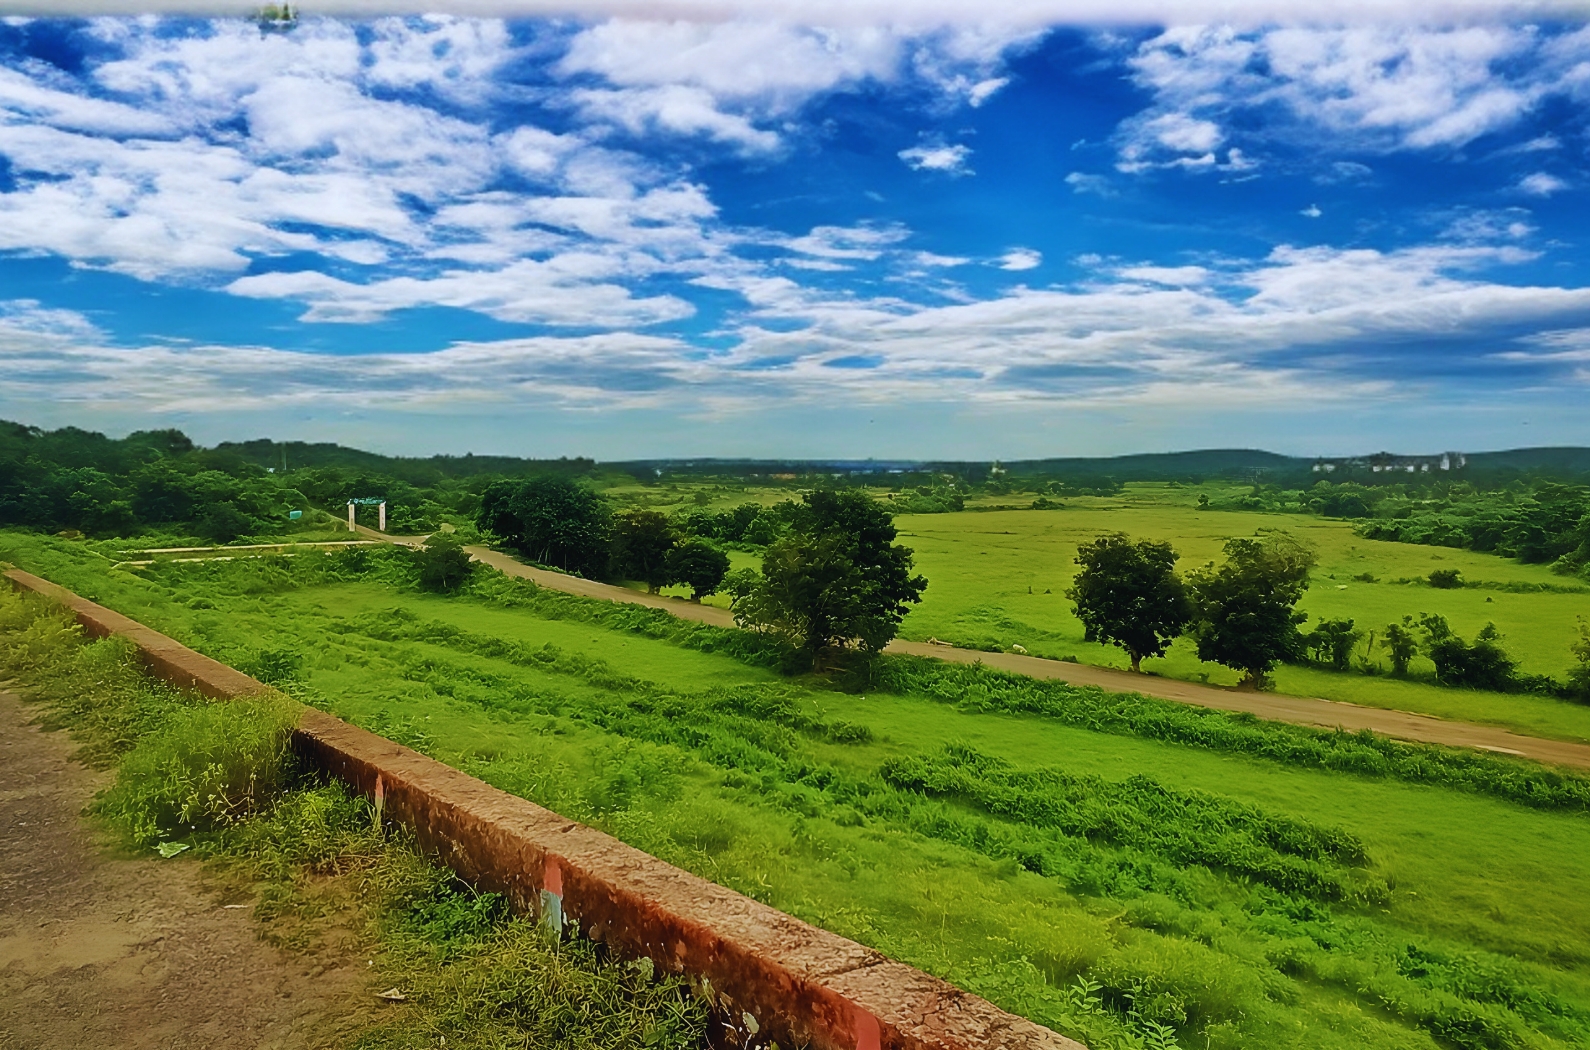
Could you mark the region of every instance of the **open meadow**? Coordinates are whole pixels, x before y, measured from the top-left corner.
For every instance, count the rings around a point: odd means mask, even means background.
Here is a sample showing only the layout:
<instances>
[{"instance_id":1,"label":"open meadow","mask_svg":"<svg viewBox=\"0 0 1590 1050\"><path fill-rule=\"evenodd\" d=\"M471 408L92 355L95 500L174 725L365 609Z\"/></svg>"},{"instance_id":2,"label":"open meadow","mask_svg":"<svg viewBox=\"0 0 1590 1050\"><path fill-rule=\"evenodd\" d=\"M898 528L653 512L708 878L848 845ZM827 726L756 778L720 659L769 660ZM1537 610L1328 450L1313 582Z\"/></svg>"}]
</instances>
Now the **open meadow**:
<instances>
[{"instance_id":1,"label":"open meadow","mask_svg":"<svg viewBox=\"0 0 1590 1050\"><path fill-rule=\"evenodd\" d=\"M0 540L0 557L52 578L320 706L781 909L867 943L1041 1022L1102 1047L1562 1047L1590 1045L1590 908L1581 889L1590 858L1590 781L1546 776L1512 760L1393 745L1372 754L1358 739L921 661L888 661L893 678L862 690L777 674L747 635L677 622L661 614L556 594L482 570L453 598L417 590L401 550L114 569L82 545L11 534ZM1129 708L1149 713L1161 728L1102 717ZM1333 748L1315 761L1303 745Z\"/></svg>"},{"instance_id":2,"label":"open meadow","mask_svg":"<svg viewBox=\"0 0 1590 1050\"><path fill-rule=\"evenodd\" d=\"M1034 655L1123 669L1130 663L1118 648L1087 641L1066 592L1075 576L1077 545L1109 532L1171 543L1179 553L1182 573L1220 559L1224 541L1283 529L1318 552L1318 565L1299 609L1310 616L1304 630L1323 619L1351 618L1367 635L1355 648L1355 670L1339 674L1316 664L1279 666L1273 674L1277 691L1497 725L1525 734L1590 742L1590 707L1549 697L1437 686L1428 657L1414 657L1407 680L1392 678L1383 650L1367 651L1368 631L1383 639L1385 625L1425 613L1443 614L1458 634L1469 638L1493 622L1524 673L1561 676L1569 665L1578 617L1590 618L1590 586L1553 574L1548 567L1467 550L1364 539L1354 534L1352 521L1310 515L1200 509L1198 499L1245 491L1227 486L1133 483L1121 495L1065 497L1059 510L977 509L1023 502L1015 497L984 497L961 512L897 515L901 543L912 548L929 588L901 626L901 638L1007 651L1018 644ZM748 500L767 505L789 497L787 490L680 485L671 489L628 486L610 491L617 502L671 511L701 505L721 511ZM1178 639L1164 658L1144 660L1146 673L1229 686L1239 681L1238 671L1198 660L1190 638ZM1449 590L1429 586L1428 574L1439 569L1458 570L1466 586ZM732 551L735 567L759 565L754 553ZM1364 656L1381 673L1365 675L1356 665ZM727 599L717 595L708 601L726 607Z\"/></svg>"}]
</instances>

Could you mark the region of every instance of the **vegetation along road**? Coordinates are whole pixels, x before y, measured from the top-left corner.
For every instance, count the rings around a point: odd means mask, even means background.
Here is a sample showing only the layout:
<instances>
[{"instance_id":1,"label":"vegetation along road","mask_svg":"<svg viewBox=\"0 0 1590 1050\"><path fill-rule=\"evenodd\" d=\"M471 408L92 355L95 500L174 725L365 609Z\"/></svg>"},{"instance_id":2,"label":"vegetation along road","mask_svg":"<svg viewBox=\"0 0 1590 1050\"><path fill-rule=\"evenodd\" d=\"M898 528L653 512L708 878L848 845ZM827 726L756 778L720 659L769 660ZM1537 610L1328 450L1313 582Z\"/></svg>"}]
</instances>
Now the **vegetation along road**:
<instances>
[{"instance_id":1,"label":"vegetation along road","mask_svg":"<svg viewBox=\"0 0 1590 1050\"><path fill-rule=\"evenodd\" d=\"M988 666L1034 677L1145 695L1217 709L1246 712L1268 719L1351 730L1369 729L1396 738L1512 754L1561 765L1590 769L1590 746L1521 735L1496 728L1322 699L1231 690L1105 668L1010 653L991 653L930 643L896 639L884 651L964 663L980 662ZM473 558L500 571L559 591L662 609L680 617L720 627L735 626L729 611L532 567L504 554L479 545L466 548Z\"/></svg>"}]
</instances>

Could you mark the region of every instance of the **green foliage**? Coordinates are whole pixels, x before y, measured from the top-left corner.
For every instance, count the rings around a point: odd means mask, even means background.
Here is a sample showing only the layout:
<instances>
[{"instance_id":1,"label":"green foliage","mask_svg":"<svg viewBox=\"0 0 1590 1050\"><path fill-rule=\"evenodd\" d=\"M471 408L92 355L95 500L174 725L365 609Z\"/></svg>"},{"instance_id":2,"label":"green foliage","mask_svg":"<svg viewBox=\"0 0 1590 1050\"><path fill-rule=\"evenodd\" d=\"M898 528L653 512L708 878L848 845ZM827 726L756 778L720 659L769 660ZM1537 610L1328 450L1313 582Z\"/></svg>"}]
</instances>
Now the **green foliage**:
<instances>
[{"instance_id":1,"label":"green foliage","mask_svg":"<svg viewBox=\"0 0 1590 1050\"><path fill-rule=\"evenodd\" d=\"M446 592L456 591L467 581L475 566L462 544L455 536L439 532L431 535L415 554L421 586L435 591Z\"/></svg>"},{"instance_id":2,"label":"green foliage","mask_svg":"<svg viewBox=\"0 0 1590 1050\"><path fill-rule=\"evenodd\" d=\"M1211 565L1193 575L1189 583L1199 619L1194 630L1199 658L1244 671L1246 683L1257 688L1265 683L1267 674L1280 661L1296 658L1302 648L1298 627L1307 617L1294 609L1307 586L1309 572L1315 562L1313 553L1283 532L1272 532L1262 540L1232 539L1225 542L1226 563L1217 570Z\"/></svg>"},{"instance_id":3,"label":"green foliage","mask_svg":"<svg viewBox=\"0 0 1590 1050\"><path fill-rule=\"evenodd\" d=\"M1160 656L1189 623L1194 611L1184 585L1173 569L1178 556L1170 544L1144 540L1133 543L1124 532L1099 536L1092 542L1079 546L1076 561L1081 568L1066 596L1073 600L1077 617L1096 639L1121 647L1129 654L1134 672L1139 670L1142 658Z\"/></svg>"},{"instance_id":4,"label":"green foliage","mask_svg":"<svg viewBox=\"0 0 1590 1050\"><path fill-rule=\"evenodd\" d=\"M1080 729L1166 741L1220 752L1257 756L1299 768L1311 768L1450 787L1546 809L1590 810L1590 777L1555 770L1535 763L1464 750L1399 741L1365 731L1354 733L1260 720L1250 715L1205 709L1134 694L1119 694L1005 673L980 666L943 663L926 659L890 657L880 678L892 690L930 697L966 710L1040 715Z\"/></svg>"},{"instance_id":5,"label":"green foliage","mask_svg":"<svg viewBox=\"0 0 1590 1050\"><path fill-rule=\"evenodd\" d=\"M889 508L895 514L928 514L958 512L965 509L964 494L953 486L935 486L923 486L888 496Z\"/></svg>"},{"instance_id":6,"label":"green foliage","mask_svg":"<svg viewBox=\"0 0 1590 1050\"><path fill-rule=\"evenodd\" d=\"M543 475L522 480L505 480L492 483L482 493L476 526L512 545L536 562L593 577L603 576L608 566L611 519L605 502L593 492L565 475Z\"/></svg>"},{"instance_id":7,"label":"green foliage","mask_svg":"<svg viewBox=\"0 0 1590 1050\"><path fill-rule=\"evenodd\" d=\"M833 646L853 644L866 653L876 653L894 637L910 603L918 602L927 582L922 576L911 576L911 550L893 543L896 533L890 513L861 491L819 491L806 494L794 517L789 535L769 546L757 588L735 607L736 622L782 639L815 660Z\"/></svg>"},{"instance_id":8,"label":"green foliage","mask_svg":"<svg viewBox=\"0 0 1590 1050\"><path fill-rule=\"evenodd\" d=\"M1425 614L1419 619L1425 636L1426 652L1434 663L1437 681L1443 685L1509 691L1517 689L1516 664L1500 645L1501 637L1494 624L1487 624L1476 636L1474 642L1467 643L1453 631L1445 618L1439 615Z\"/></svg>"},{"instance_id":9,"label":"green foliage","mask_svg":"<svg viewBox=\"0 0 1590 1050\"><path fill-rule=\"evenodd\" d=\"M692 600L699 602L701 598L715 593L723 583L729 571L730 561L725 553L704 540L692 538L682 541L667 553L665 568L668 582L683 584L692 588Z\"/></svg>"},{"instance_id":10,"label":"green foliage","mask_svg":"<svg viewBox=\"0 0 1590 1050\"><path fill-rule=\"evenodd\" d=\"M1304 643L1317 660L1322 660L1328 663L1332 669L1340 672L1348 670L1353 648L1363 636L1363 631L1355 629L1353 619L1325 619L1304 637ZM1406 668L1406 659L1403 663L1404 673Z\"/></svg>"},{"instance_id":11,"label":"green foliage","mask_svg":"<svg viewBox=\"0 0 1590 1050\"><path fill-rule=\"evenodd\" d=\"M1409 663L1418 652L1418 636L1412 628L1412 616L1405 616L1402 624L1394 623L1386 625L1382 642L1393 663L1393 674L1399 677L1407 676Z\"/></svg>"},{"instance_id":12,"label":"green foliage","mask_svg":"<svg viewBox=\"0 0 1590 1050\"><path fill-rule=\"evenodd\" d=\"M1556 563L1564 572L1573 573L1590 563L1590 488L1553 482L1539 482L1484 492L1469 486L1454 486L1433 494L1436 498L1414 499L1400 491L1386 494L1375 507L1375 519L1361 524L1357 533L1368 538L1455 547L1500 554L1535 563Z\"/></svg>"},{"instance_id":13,"label":"green foliage","mask_svg":"<svg viewBox=\"0 0 1590 1050\"><path fill-rule=\"evenodd\" d=\"M1438 589L1454 589L1463 586L1460 572L1455 569L1442 569L1432 571L1428 577L1429 585Z\"/></svg>"},{"instance_id":14,"label":"green foliage","mask_svg":"<svg viewBox=\"0 0 1590 1050\"><path fill-rule=\"evenodd\" d=\"M662 586L671 582L668 564L668 557L678 538L667 517L658 511L638 510L616 516L612 531L612 570L619 578L645 582L650 593L657 593Z\"/></svg>"},{"instance_id":15,"label":"green foliage","mask_svg":"<svg viewBox=\"0 0 1590 1050\"><path fill-rule=\"evenodd\" d=\"M116 783L96 802L96 811L124 830L131 841L145 846L198 831L210 831L231 824L268 805L287 780L291 731L301 710L298 704L277 697L223 702L176 711L160 729L142 738L120 762Z\"/></svg>"},{"instance_id":16,"label":"green foliage","mask_svg":"<svg viewBox=\"0 0 1590 1050\"><path fill-rule=\"evenodd\" d=\"M1052 768L1023 772L965 745L949 745L940 753L890 760L880 774L895 787L922 792L932 797L958 799L1020 824L1053 829L1092 842L1126 846L1151 853L1174 864L1198 864L1239 874L1282 890L1320 899L1384 898L1387 888L1353 870L1369 863L1363 843L1339 830L1322 828L1207 794L1173 791L1140 774L1117 784Z\"/></svg>"},{"instance_id":17,"label":"green foliage","mask_svg":"<svg viewBox=\"0 0 1590 1050\"><path fill-rule=\"evenodd\" d=\"M1579 638L1571 644L1570 650L1576 662L1568 674L1567 690L1570 697L1581 702L1590 702L1590 624L1581 616L1576 620Z\"/></svg>"}]
</instances>

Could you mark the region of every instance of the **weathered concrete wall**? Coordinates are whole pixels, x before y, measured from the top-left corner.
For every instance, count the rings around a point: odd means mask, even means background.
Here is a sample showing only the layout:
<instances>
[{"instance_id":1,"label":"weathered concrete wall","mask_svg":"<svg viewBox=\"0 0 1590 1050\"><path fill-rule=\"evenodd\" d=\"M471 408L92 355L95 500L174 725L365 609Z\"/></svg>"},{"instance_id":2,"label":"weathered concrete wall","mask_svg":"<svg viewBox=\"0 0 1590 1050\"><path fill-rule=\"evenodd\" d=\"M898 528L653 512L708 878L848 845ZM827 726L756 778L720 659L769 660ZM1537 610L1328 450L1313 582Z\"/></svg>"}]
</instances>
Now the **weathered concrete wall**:
<instances>
[{"instance_id":1,"label":"weathered concrete wall","mask_svg":"<svg viewBox=\"0 0 1590 1050\"><path fill-rule=\"evenodd\" d=\"M613 838L312 708L299 723L296 744L305 755L382 805L387 815L414 828L422 844L465 878L506 895L515 906L562 930L576 931L608 945L621 958L649 957L660 969L691 975L724 1017L728 1040L744 1045L808 1046L822 1050L1082 1050L1080 1045L922 972L656 859ZM119 634L135 642L155 675L219 698L258 694L264 685L137 623L30 574L13 569L5 574L15 586L50 597L71 609L92 635Z\"/></svg>"}]
</instances>

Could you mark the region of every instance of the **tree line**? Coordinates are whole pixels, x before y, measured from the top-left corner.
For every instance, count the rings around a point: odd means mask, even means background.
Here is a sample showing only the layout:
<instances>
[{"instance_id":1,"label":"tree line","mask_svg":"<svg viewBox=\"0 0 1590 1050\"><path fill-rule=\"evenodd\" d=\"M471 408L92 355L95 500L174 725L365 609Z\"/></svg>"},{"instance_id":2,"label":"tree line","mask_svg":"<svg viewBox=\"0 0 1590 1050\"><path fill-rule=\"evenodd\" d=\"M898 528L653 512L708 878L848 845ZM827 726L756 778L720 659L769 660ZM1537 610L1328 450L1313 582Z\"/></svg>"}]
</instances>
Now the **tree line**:
<instances>
[{"instance_id":1,"label":"tree line","mask_svg":"<svg viewBox=\"0 0 1590 1050\"><path fill-rule=\"evenodd\" d=\"M1464 640L1441 615L1423 613L1366 633L1351 619L1327 619L1306 633L1300 629L1308 617L1294 608L1305 592L1315 560L1312 552L1282 532L1270 532L1261 539L1228 539L1222 566L1208 565L1181 577L1174 569L1179 556L1170 543L1132 539L1123 533L1106 534L1078 547L1078 574L1068 594L1089 640L1117 646L1129 657L1133 671L1140 671L1142 658L1163 656L1174 640L1188 634L1195 642L1198 658L1241 671L1243 687L1262 688L1278 663L1303 663L1308 657L1337 671L1349 671L1358 642L1369 641L1357 669L1373 673L1370 657L1378 647L1390 657L1393 676L1406 677L1413 657L1423 654L1433 662L1437 684L1508 692L1529 691L1590 702L1590 624L1579 620L1579 640L1570 647L1575 663L1563 684L1549 676L1521 674L1493 624L1481 629L1472 641ZM1434 586L1450 585L1445 576L1431 575Z\"/></svg>"},{"instance_id":2,"label":"tree line","mask_svg":"<svg viewBox=\"0 0 1590 1050\"><path fill-rule=\"evenodd\" d=\"M569 477L549 476L495 482L483 493L476 525L540 564L596 578L616 578L644 582L652 593L671 583L689 586L692 601L726 589L738 624L786 641L797 663L816 667L847 652L877 654L895 635L910 605L919 601L928 581L913 572L913 551L898 544L891 513L862 490L817 490L767 509L750 503L728 512L695 511L675 520L650 509L614 514L601 497ZM764 541L762 569L729 573L729 557L715 540L726 542Z\"/></svg>"}]
</instances>

